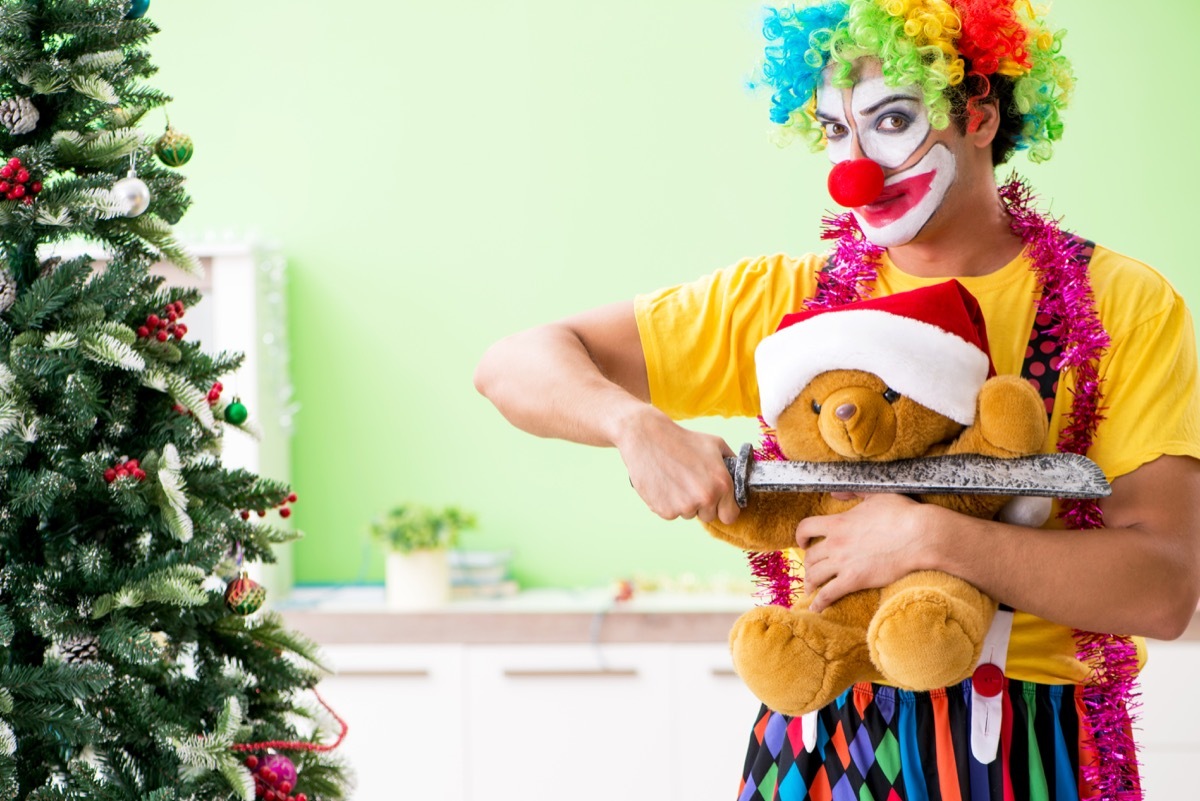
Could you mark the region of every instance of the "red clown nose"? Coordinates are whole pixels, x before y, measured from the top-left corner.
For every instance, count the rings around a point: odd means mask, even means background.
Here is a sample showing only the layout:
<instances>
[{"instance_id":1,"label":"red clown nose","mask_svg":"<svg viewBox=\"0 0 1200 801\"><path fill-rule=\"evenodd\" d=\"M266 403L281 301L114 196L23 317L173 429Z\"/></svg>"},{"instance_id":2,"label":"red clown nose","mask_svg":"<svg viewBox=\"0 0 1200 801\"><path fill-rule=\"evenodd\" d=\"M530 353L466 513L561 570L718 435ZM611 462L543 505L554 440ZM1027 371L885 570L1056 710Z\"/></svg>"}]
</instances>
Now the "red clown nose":
<instances>
[{"instance_id":1,"label":"red clown nose","mask_svg":"<svg viewBox=\"0 0 1200 801\"><path fill-rule=\"evenodd\" d=\"M834 201L844 207L853 208L866 205L876 200L883 191L885 180L882 168L873 159L861 158L840 162L833 167L828 178L828 189Z\"/></svg>"}]
</instances>

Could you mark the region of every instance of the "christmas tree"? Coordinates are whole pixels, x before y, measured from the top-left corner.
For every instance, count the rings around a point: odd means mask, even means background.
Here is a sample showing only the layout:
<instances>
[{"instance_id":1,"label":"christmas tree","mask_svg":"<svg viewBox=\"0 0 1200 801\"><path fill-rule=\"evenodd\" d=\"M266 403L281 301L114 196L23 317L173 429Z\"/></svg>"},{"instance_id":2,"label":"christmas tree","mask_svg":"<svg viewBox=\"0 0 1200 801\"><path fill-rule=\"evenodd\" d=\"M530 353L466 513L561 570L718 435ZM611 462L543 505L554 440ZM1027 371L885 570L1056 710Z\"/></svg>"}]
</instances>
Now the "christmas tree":
<instances>
[{"instance_id":1,"label":"christmas tree","mask_svg":"<svg viewBox=\"0 0 1200 801\"><path fill-rule=\"evenodd\" d=\"M237 570L242 561L272 561L272 545L293 537L267 510L286 516L289 486L220 464L220 445L246 423L246 407L222 397L221 380L241 363L238 354L208 354L188 336L183 316L201 295L169 287L148 268L163 260L193 271L200 267L172 232L189 205L179 168L191 155L191 140L171 129L159 137L141 131L171 99L145 82L155 71L145 47L157 29L146 16L149 0L0 0L0 799L178 799L338 799L346 794L345 770L331 751L346 729L313 692L324 671L316 645L284 627L278 615L261 609L262 589ZM101 267L89 256L67 257L70 242L92 243L108 254Z\"/></svg>"}]
</instances>

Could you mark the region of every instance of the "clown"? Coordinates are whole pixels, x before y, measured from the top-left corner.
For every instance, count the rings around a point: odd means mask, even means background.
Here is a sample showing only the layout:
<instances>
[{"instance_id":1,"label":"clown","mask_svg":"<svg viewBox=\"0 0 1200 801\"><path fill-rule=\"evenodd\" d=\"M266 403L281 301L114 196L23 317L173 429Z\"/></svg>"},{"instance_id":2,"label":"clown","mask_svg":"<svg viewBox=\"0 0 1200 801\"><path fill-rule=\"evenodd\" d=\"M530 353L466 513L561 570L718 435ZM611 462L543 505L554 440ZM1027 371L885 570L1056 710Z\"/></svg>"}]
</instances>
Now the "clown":
<instances>
[{"instance_id":1,"label":"clown","mask_svg":"<svg viewBox=\"0 0 1200 801\"><path fill-rule=\"evenodd\" d=\"M773 89L771 119L780 124L782 141L802 137L825 149L834 166L828 185L835 202L850 208L869 241L891 249L919 241L928 225L952 225L958 191L979 184L971 175L957 181L960 169L989 169L986 161L967 159L963 140L952 133L987 134L992 167L1005 162L1014 150L1029 150L1032 161L1046 160L1062 131L1061 114L1074 83L1069 63L1059 54L1062 32L1053 33L1028 3L921 0L857 0L769 10L763 30L768 40L762 82Z\"/></svg>"},{"instance_id":2,"label":"clown","mask_svg":"<svg viewBox=\"0 0 1200 801\"><path fill-rule=\"evenodd\" d=\"M1035 210L1030 191L1019 179L998 186L994 170L1018 150L1037 163L1052 155L1074 80L1059 32L1026 0L824 0L769 10L763 26L767 44L759 85L770 90L770 116L782 141L804 141L830 158L829 192L847 211L826 220L826 252L748 258L695 279L520 332L492 345L476 369L476 385L514 425L532 433L618 449L632 486L651 511L664 518L735 521L739 512L725 462L735 452L724 440L676 422L706 415L761 417L764 406L755 377L757 347L785 316L957 280L979 301L997 373L1022 376L1040 391L1050 422L1045 449L1086 454L1103 468L1113 487L1105 503L1061 502L1044 528L968 517L893 493L854 498L848 511L806 518L796 525L796 543L804 553L802 593L786 553L755 563L773 602L821 611L858 590L882 587L915 570L940 570L965 580L1004 605L974 673L960 684L926 693L865 681L817 712L794 719L764 707L754 723L740 801L947 799L998 801L1025 799L1130 801L1141 796L1127 694L1144 656L1142 638L1177 639L1200 603L1200 381L1192 320L1180 296L1161 275L1141 263L1063 230ZM772 454L770 431L759 452Z\"/></svg>"}]
</instances>

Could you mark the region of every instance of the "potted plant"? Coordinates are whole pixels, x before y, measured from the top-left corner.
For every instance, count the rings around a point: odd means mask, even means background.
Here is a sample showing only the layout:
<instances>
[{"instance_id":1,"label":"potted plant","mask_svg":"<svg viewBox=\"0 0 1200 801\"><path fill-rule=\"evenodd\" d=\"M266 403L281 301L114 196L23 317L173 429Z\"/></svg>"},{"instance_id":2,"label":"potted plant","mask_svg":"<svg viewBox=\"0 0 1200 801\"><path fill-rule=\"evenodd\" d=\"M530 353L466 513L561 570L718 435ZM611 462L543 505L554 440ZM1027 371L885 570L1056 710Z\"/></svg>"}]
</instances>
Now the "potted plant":
<instances>
[{"instance_id":1,"label":"potted plant","mask_svg":"<svg viewBox=\"0 0 1200 801\"><path fill-rule=\"evenodd\" d=\"M477 525L475 515L454 506L435 509L424 505L411 503L397 506L371 523L371 535L382 544L386 551L385 593L387 606L394 609L413 610L434 608L445 603L450 595L449 549L457 546L461 531L474 529Z\"/></svg>"}]
</instances>

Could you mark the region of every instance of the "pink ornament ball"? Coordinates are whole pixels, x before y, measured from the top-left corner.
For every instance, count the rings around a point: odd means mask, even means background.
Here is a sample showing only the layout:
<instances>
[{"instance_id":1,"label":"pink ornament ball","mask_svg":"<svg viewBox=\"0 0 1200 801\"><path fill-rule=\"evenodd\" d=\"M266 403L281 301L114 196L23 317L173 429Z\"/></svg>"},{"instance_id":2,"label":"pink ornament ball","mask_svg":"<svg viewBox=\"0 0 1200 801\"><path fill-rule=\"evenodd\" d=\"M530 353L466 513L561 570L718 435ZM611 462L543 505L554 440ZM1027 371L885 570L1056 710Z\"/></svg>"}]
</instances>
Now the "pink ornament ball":
<instances>
[{"instance_id":1,"label":"pink ornament ball","mask_svg":"<svg viewBox=\"0 0 1200 801\"><path fill-rule=\"evenodd\" d=\"M827 185L831 196L835 202L844 207L855 208L870 204L877 199L883 190L885 179L882 168L871 159L862 158L844 161L835 165L829 175Z\"/></svg>"},{"instance_id":2,"label":"pink ornament ball","mask_svg":"<svg viewBox=\"0 0 1200 801\"><path fill-rule=\"evenodd\" d=\"M281 754L269 754L262 757L256 772L272 789L278 789L284 782L288 783L291 787L295 787L297 778L297 772L291 760Z\"/></svg>"}]
</instances>

